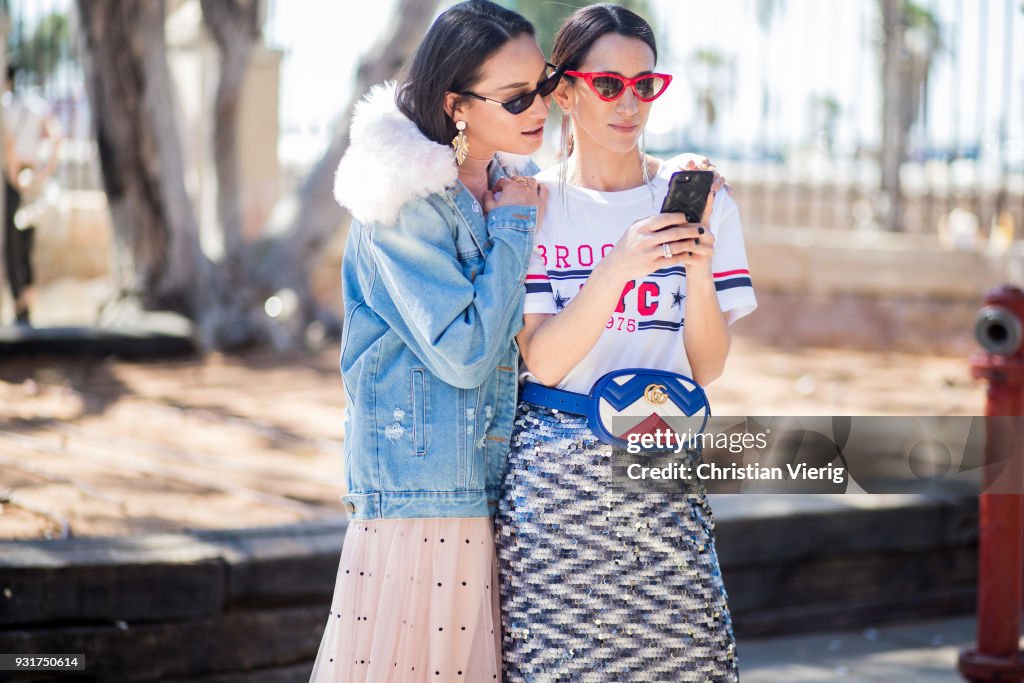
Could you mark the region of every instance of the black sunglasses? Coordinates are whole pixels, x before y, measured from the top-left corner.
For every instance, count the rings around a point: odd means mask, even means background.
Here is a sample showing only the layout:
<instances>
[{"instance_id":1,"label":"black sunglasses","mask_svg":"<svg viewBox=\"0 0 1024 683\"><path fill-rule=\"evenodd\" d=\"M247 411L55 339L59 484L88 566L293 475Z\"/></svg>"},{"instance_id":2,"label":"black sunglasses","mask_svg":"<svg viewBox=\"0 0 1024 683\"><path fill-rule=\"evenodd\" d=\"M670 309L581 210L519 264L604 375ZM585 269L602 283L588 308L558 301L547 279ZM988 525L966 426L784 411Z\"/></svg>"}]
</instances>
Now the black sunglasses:
<instances>
[{"instance_id":1,"label":"black sunglasses","mask_svg":"<svg viewBox=\"0 0 1024 683\"><path fill-rule=\"evenodd\" d=\"M517 115L529 109L532 105L537 95L545 97L551 94L557 86L563 73L562 68L546 62L547 67L554 70L533 90L518 96L508 101L504 102L485 97L466 91L457 92L457 94L471 97L500 106L513 115Z\"/></svg>"}]
</instances>

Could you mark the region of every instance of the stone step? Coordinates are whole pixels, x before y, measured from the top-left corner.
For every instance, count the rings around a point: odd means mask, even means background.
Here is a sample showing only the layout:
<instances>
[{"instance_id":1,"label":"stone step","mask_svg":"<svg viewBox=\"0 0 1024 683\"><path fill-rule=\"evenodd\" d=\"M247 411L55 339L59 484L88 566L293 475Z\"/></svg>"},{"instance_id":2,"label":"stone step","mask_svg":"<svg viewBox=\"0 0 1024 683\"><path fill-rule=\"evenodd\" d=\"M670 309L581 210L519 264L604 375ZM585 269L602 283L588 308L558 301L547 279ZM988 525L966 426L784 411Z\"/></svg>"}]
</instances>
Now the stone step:
<instances>
[{"instance_id":1,"label":"stone step","mask_svg":"<svg viewBox=\"0 0 1024 683\"><path fill-rule=\"evenodd\" d=\"M196 347L188 332L178 324L145 323L140 325L114 328L80 327L0 327L0 359L28 356L48 355L79 358L86 357L104 358L110 356L133 360L156 359L195 354Z\"/></svg>"},{"instance_id":2,"label":"stone step","mask_svg":"<svg viewBox=\"0 0 1024 683\"><path fill-rule=\"evenodd\" d=\"M346 523L339 518L284 526L119 538L88 538L0 543L0 653L85 652L91 674L102 680L298 681L310 669L328 615ZM713 496L709 497L716 516L716 542L737 634L746 637L863 626L923 617L970 613L975 601L977 529L977 499L967 496Z\"/></svg>"},{"instance_id":3,"label":"stone step","mask_svg":"<svg viewBox=\"0 0 1024 683\"><path fill-rule=\"evenodd\" d=\"M708 496L716 517L716 543L736 633L751 636L773 635L831 628L849 628L921 617L968 613L975 608L977 573L978 507L977 496L939 495L804 495Z\"/></svg>"}]
</instances>

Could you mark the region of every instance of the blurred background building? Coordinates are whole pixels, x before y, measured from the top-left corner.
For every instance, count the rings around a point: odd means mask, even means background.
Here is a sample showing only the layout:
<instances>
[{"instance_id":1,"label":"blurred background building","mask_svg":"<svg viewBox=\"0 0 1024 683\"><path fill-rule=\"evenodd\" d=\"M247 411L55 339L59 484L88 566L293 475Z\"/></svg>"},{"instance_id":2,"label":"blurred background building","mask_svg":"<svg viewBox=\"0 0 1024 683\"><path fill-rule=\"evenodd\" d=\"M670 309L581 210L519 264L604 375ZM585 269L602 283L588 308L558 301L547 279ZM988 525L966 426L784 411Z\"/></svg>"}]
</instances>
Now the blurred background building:
<instances>
[{"instance_id":1,"label":"blurred background building","mask_svg":"<svg viewBox=\"0 0 1024 683\"><path fill-rule=\"evenodd\" d=\"M672 86L654 107L647 133L647 148L657 155L696 150L714 159L734 187L743 213L753 268L767 312L743 323L748 331L773 341L830 344L928 346L942 352L962 352L971 343L964 333L981 292L996 281L1024 279L1017 239L1024 221L1024 49L1024 9L1018 0L733 0L712 4L648 0L629 4L650 19L658 34L662 68L676 76ZM396 0L360 5L357 21L347 3L267 0L258 4L262 32L247 69L239 118L242 217L246 238L259 238L278 202L296 189L330 146L356 87L359 57L395 27ZM39 236L36 257L41 284L55 283L42 298L36 318L40 325L87 321L109 294L107 280L113 252L82 65L82 46L75 3L65 0L6 0L0 4L9 16L8 56L19 65L18 85L47 99L69 138L62 149L52 212ZM188 192L194 206L204 251L216 258L224 246L217 224L216 179L211 141L218 57L214 40L203 25L199 0L172 0L166 3L166 41ZM570 5L532 0L505 0L535 21L544 49ZM340 228L315 269L314 288L328 305L339 306L334 291L344 232ZM70 312L54 305L69 291L90 292L90 298ZM554 163L558 128L551 124L540 164Z\"/></svg>"}]
</instances>

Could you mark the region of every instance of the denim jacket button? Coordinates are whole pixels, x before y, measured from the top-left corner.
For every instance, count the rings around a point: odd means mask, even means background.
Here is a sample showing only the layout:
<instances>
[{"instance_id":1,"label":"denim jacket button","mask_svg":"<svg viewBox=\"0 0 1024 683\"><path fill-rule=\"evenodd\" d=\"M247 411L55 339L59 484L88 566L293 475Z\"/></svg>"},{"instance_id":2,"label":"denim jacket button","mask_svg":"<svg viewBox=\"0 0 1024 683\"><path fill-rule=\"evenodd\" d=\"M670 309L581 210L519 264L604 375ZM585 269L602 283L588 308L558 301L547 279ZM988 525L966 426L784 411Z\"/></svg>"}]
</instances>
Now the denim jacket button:
<instances>
[{"instance_id":1,"label":"denim jacket button","mask_svg":"<svg viewBox=\"0 0 1024 683\"><path fill-rule=\"evenodd\" d=\"M346 511L350 513L355 512L356 508L356 506L351 501L345 503L345 507Z\"/></svg>"}]
</instances>

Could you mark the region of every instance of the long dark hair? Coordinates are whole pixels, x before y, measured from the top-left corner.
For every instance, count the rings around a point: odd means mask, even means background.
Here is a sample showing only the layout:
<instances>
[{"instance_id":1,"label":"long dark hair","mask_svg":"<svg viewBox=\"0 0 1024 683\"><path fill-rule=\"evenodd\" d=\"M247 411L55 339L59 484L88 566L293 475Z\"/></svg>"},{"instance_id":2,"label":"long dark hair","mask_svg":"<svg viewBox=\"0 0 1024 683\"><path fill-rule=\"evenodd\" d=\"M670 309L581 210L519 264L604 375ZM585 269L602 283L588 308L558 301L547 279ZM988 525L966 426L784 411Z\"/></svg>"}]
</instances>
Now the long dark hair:
<instances>
[{"instance_id":1,"label":"long dark hair","mask_svg":"<svg viewBox=\"0 0 1024 683\"><path fill-rule=\"evenodd\" d=\"M647 21L635 13L623 7L608 3L601 3L580 8L567 17L556 34L552 50L551 61L564 71L576 71L585 60L595 42L604 35L612 33L641 40L649 46L656 62L658 54L654 32ZM565 188L568 156L573 152L573 140L569 116L563 113L561 125L559 180L564 210L568 211L565 196ZM649 184L646 159L641 146L641 160L644 183ZM576 81L575 77L563 76L569 82Z\"/></svg>"},{"instance_id":2,"label":"long dark hair","mask_svg":"<svg viewBox=\"0 0 1024 683\"><path fill-rule=\"evenodd\" d=\"M478 81L482 64L510 40L524 34L535 36L534 26L521 15L486 0L469 0L450 7L436 19L403 72L397 89L396 102L400 111L413 121L425 136L439 144L448 144L457 133L454 123L444 110L444 98L447 92L470 91Z\"/></svg>"},{"instance_id":3,"label":"long dark hair","mask_svg":"<svg viewBox=\"0 0 1024 683\"><path fill-rule=\"evenodd\" d=\"M610 33L615 33L628 38L638 38L646 43L654 54L654 61L658 62L658 46L654 39L654 31L643 17L621 6L608 3L580 8L568 16L555 34L555 43L551 50L551 61L561 67L563 71L577 71L599 38ZM573 76L562 76L570 83L577 79Z\"/></svg>"}]
</instances>

